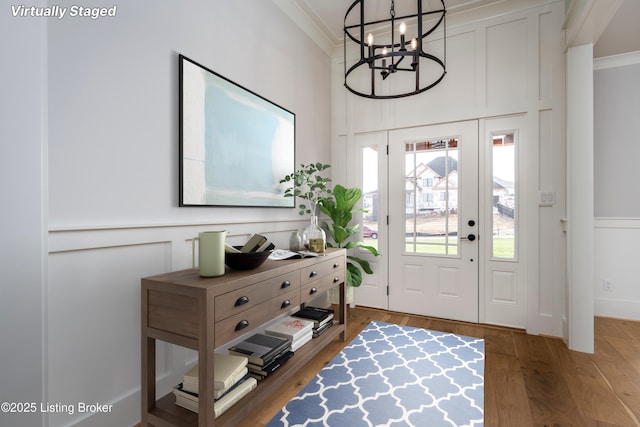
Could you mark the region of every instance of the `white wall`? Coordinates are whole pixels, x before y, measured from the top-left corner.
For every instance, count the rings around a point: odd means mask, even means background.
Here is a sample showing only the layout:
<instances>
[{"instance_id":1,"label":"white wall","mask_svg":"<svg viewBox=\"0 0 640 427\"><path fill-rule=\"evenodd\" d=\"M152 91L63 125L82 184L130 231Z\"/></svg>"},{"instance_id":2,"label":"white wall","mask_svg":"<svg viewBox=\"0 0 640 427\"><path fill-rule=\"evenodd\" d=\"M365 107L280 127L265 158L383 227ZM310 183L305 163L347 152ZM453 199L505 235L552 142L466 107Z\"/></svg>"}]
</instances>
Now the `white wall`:
<instances>
[{"instance_id":1,"label":"white wall","mask_svg":"<svg viewBox=\"0 0 640 427\"><path fill-rule=\"evenodd\" d=\"M43 414L47 425L125 426L140 420L140 277L191 266L191 238L203 230L229 229L229 243L243 243L252 233L263 232L280 245L287 245L290 231L306 226L294 209L178 208L178 53L182 53L297 114L297 163L330 162L330 59L271 2L258 0L240 2L192 0L187 2L147 1L117 3L117 14L114 18L8 19L15 49L6 56L25 61L23 66L1 80L13 102L3 102L3 108L14 113L1 115L15 121L4 141L17 141L4 147L2 181L24 184L1 194L15 206L3 212L3 251L9 250L12 257L2 257L4 278L17 285L9 289L3 282L2 339L2 390L24 401L60 403L77 406L78 402L114 404L109 414L53 413ZM195 355L176 346L161 345L158 352L159 393L169 393ZM23 415L11 421L11 425L39 425L40 413L35 420ZM65 1L54 4L66 7L77 3ZM14 264L5 275L4 261ZM42 113L49 125L40 125ZM5 325L20 325L10 331Z\"/></svg>"},{"instance_id":2,"label":"white wall","mask_svg":"<svg viewBox=\"0 0 640 427\"><path fill-rule=\"evenodd\" d=\"M565 237L560 219L565 216L566 208L565 180L564 99L565 72L562 23L564 15L564 2L525 1L521 2L503 2L457 14L447 15L447 75L441 83L423 94L394 100L372 100L355 96L338 88L344 81L338 76L343 73L342 49L334 55L334 110L332 114L334 126L334 154L357 149L354 141L370 132L447 122L496 117L518 113L526 115L526 164L519 167L526 169L527 181L520 184L526 187L527 200L523 201L527 221L523 238L525 248L528 315L527 328L531 333L563 336L563 324L565 313ZM554 191L557 202L551 207L538 207L538 191ZM346 169L333 172L354 179ZM389 81L400 78L395 74Z\"/></svg>"},{"instance_id":3,"label":"white wall","mask_svg":"<svg viewBox=\"0 0 640 427\"><path fill-rule=\"evenodd\" d=\"M46 86L46 58L45 25L41 19L13 19L7 6L0 13L0 36L3 40L0 51L5 59L0 76L0 91L2 99L0 110L0 196L2 203L0 216L0 402L39 403L43 400L43 375L46 371L43 361L46 337L43 333L43 318L47 312L43 302L46 279L46 211L45 196L46 154L46 113L41 106ZM42 426L42 415L37 407L33 413L9 413L0 410L0 426ZM35 1L34 6L44 2Z\"/></svg>"},{"instance_id":4,"label":"white wall","mask_svg":"<svg viewBox=\"0 0 640 427\"><path fill-rule=\"evenodd\" d=\"M629 54L595 60L594 75L594 124L595 140L594 153L596 158L595 165L595 217L640 218L640 194L636 181L630 177L629 172L637 169L640 156L640 119L640 51Z\"/></svg>"},{"instance_id":5,"label":"white wall","mask_svg":"<svg viewBox=\"0 0 640 427\"><path fill-rule=\"evenodd\" d=\"M635 178L640 156L640 120L640 51L627 54L597 59L594 63L594 117L595 231L594 311L596 315L640 320L640 266L636 257L640 250L640 191ZM611 284L610 289L605 289L605 281Z\"/></svg>"},{"instance_id":6,"label":"white wall","mask_svg":"<svg viewBox=\"0 0 640 427\"><path fill-rule=\"evenodd\" d=\"M66 18L49 22L50 134L50 222L53 229L121 225L168 224L232 220L250 221L256 218L274 220L290 217L290 211L274 210L257 212L249 209L186 209L177 207L178 165L178 53L183 54L297 114L298 161L329 161L329 132L328 77L329 58L299 30L271 2L257 1L242 5L231 2L194 0L189 2L151 1L120 4L116 18L93 21Z\"/></svg>"}]
</instances>

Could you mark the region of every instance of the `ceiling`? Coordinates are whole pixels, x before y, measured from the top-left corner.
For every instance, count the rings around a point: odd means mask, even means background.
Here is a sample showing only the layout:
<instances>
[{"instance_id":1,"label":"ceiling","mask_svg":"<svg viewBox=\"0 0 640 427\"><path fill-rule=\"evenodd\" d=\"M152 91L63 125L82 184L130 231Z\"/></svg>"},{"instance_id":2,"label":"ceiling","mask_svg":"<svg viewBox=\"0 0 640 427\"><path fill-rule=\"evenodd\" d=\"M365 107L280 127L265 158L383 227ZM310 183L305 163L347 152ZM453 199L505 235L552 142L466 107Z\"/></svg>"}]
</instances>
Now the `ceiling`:
<instances>
[{"instance_id":1,"label":"ceiling","mask_svg":"<svg viewBox=\"0 0 640 427\"><path fill-rule=\"evenodd\" d=\"M315 15L314 19L328 34L329 38L337 44L342 42L343 36L343 32L345 13L354 0L294 0L299 6L311 14ZM465 10L474 8L493 3L500 3L504 0L445 0L446 8L448 14L456 13ZM391 0L366 0L366 6L367 10L376 11L378 19L382 17L387 18L390 7ZM441 0L423 0L423 8L429 10L436 10L442 8ZM404 13L400 10L408 4L407 0L398 0L395 5L398 17ZM411 8L415 14L415 2L410 2ZM357 16L357 10L354 10L355 15Z\"/></svg>"},{"instance_id":2,"label":"ceiling","mask_svg":"<svg viewBox=\"0 0 640 427\"><path fill-rule=\"evenodd\" d=\"M620 7L599 39L594 46L594 57L598 58L631 52L640 51L640 25L637 24L640 17L640 0L625 0Z\"/></svg>"},{"instance_id":3,"label":"ceiling","mask_svg":"<svg viewBox=\"0 0 640 427\"><path fill-rule=\"evenodd\" d=\"M640 51L640 26L638 22L640 15L640 0L625 0L622 4L594 46L594 57L596 58L636 51ZM309 22L316 26L316 34L324 38L325 44L335 46L342 43L345 13L354 0L279 0L275 1L284 9L286 2L290 7L293 3L303 12L307 21L304 25L308 28ZM453 14L498 3L502 3L507 0L446 0L447 15ZM390 0L367 0L367 9L372 10L379 10L381 15L387 14L390 6ZM442 8L440 0L423 0L423 5L429 5L430 10ZM400 0L396 1L396 9L401 8L407 1ZM292 17L296 21L300 23L299 19Z\"/></svg>"}]
</instances>

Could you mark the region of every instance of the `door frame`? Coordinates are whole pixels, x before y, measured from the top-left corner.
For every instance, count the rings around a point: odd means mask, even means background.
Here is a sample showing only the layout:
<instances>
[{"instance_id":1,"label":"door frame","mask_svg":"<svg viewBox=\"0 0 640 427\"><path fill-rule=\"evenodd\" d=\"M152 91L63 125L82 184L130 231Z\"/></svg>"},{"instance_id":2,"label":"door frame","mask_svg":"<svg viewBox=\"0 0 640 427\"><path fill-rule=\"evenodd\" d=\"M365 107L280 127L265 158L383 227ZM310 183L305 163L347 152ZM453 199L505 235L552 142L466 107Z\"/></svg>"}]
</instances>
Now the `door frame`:
<instances>
[{"instance_id":1,"label":"door frame","mask_svg":"<svg viewBox=\"0 0 640 427\"><path fill-rule=\"evenodd\" d=\"M530 241L537 236L537 216L533 210L537 210L537 203L533 204L531 198L533 188L538 186L531 183L529 169L532 167L527 159L538 154L534 148L525 142L531 138L527 130L528 116L524 113L504 116L478 119L478 176L486 175L488 149L487 136L498 127L502 126L505 130L518 128L520 148L517 155L519 206L519 217L518 224L520 236L518 250L518 260L523 264L519 276L525 284L521 291L524 304L521 308L524 314L522 323L507 325L525 329L534 334L536 329L535 316L538 305L534 298L537 293L537 286L530 286L535 275L528 266L534 265L537 259L532 259L531 252L532 248L538 248L538 242ZM374 144L365 142L367 138L375 136L377 145L382 144L383 139L388 146L390 133L396 129L387 129L378 131L353 134L352 158L358 166L352 170L356 185L362 187L362 160L361 151L363 146ZM486 283L487 267L487 246L481 243L478 253L479 266L478 281L478 323L501 324L487 315L486 295L489 290ZM389 226L383 222L382 212L379 218L379 249L384 259L375 259L383 266L378 273L385 275L377 291L382 295L382 288L388 286L390 280L388 276L390 269L388 256L389 246ZM389 205L388 196L389 155L383 160L382 151L378 163L384 165L384 171L387 176L386 182L380 177L379 197L383 197L382 192L387 195L387 210ZM485 185L484 194L480 195L478 203L478 222L487 225L487 210L486 192L491 190ZM382 302L374 305L368 304L364 305L385 309L389 308L388 293L381 298ZM506 121L516 123L508 126L500 124ZM358 302L358 295L363 290L356 290L356 305ZM477 231L482 235L486 233L487 229ZM486 243L488 239L480 239ZM522 226L529 223L527 227Z\"/></svg>"},{"instance_id":2,"label":"door frame","mask_svg":"<svg viewBox=\"0 0 640 427\"><path fill-rule=\"evenodd\" d=\"M388 130L360 133L353 136L354 164L354 178L359 188L363 188L364 159L362 154L365 147L378 147L378 173L377 177L378 185L378 200L384 200L384 203L378 203L377 217L378 221L378 236L377 243L380 256L374 257L369 251L353 248L358 252L354 255L370 262L374 275L363 274L362 285L354 290L355 303L371 307L388 310L389 306L388 292L389 278L388 272L389 266L388 235ZM357 211L353 216L362 226L363 222L363 213ZM364 241L361 229L359 236L360 241ZM358 207L362 207L363 200L361 200Z\"/></svg>"},{"instance_id":3,"label":"door frame","mask_svg":"<svg viewBox=\"0 0 640 427\"><path fill-rule=\"evenodd\" d=\"M479 185L482 192L479 199L480 222L483 226L485 238L480 246L479 297L479 322L485 324L493 324L502 326L526 329L529 322L530 291L528 287L527 266L529 262L527 243L531 236L530 229L523 226L528 223L528 201L529 197L526 158L531 155L527 151L526 114L511 115L479 119L479 139L481 146L479 156L479 177L484 180L484 185ZM515 133L515 169L517 174L515 178L515 229L516 255L515 259L500 259L493 256L490 237L492 232L492 206L489 202L493 194L492 170L486 170L492 166L493 135L510 132Z\"/></svg>"}]
</instances>

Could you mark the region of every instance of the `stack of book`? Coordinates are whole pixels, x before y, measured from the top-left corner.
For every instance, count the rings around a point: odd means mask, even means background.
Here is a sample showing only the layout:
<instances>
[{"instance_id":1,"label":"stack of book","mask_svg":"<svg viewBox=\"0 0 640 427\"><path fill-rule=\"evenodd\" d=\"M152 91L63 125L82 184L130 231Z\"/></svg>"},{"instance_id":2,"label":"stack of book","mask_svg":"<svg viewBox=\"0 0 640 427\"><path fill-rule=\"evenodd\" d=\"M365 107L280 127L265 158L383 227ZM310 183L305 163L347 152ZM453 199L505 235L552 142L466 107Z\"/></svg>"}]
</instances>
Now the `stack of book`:
<instances>
[{"instance_id":1,"label":"stack of book","mask_svg":"<svg viewBox=\"0 0 640 427\"><path fill-rule=\"evenodd\" d=\"M229 349L230 354L248 357L248 363L247 365L249 373L254 379L262 380L275 371L290 358L295 354L291 350L291 340L269 335L261 334L255 334L234 346Z\"/></svg>"},{"instance_id":2,"label":"stack of book","mask_svg":"<svg viewBox=\"0 0 640 427\"><path fill-rule=\"evenodd\" d=\"M240 248L240 252L247 253L268 251L274 249L275 245L271 242L264 236L259 234L255 234Z\"/></svg>"},{"instance_id":3,"label":"stack of book","mask_svg":"<svg viewBox=\"0 0 640 427\"><path fill-rule=\"evenodd\" d=\"M214 353L214 412L216 418L256 387L257 381L248 374L248 361L246 357ZM175 404L197 413L199 405L199 385L198 366L197 364L184 374L182 383L175 387L173 391L176 398Z\"/></svg>"},{"instance_id":4,"label":"stack of book","mask_svg":"<svg viewBox=\"0 0 640 427\"><path fill-rule=\"evenodd\" d=\"M276 336L287 339L291 341L291 351L295 352L297 350L312 339L314 323L312 320L305 319L288 316L280 320L268 327L265 331L266 334Z\"/></svg>"},{"instance_id":5,"label":"stack of book","mask_svg":"<svg viewBox=\"0 0 640 427\"><path fill-rule=\"evenodd\" d=\"M330 309L321 308L319 307L306 306L291 316L310 320L314 322L313 331L313 337L316 338L322 334L327 329L333 325L334 311Z\"/></svg>"}]
</instances>

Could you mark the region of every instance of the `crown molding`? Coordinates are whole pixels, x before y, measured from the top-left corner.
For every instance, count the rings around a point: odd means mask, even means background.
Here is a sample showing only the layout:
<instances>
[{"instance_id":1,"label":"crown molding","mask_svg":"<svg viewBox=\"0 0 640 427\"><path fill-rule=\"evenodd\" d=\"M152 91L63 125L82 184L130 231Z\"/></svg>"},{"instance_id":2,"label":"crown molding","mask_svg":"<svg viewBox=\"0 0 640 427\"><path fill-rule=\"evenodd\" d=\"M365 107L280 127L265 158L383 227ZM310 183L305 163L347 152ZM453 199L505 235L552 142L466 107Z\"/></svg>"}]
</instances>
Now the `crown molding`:
<instances>
[{"instance_id":1,"label":"crown molding","mask_svg":"<svg viewBox=\"0 0 640 427\"><path fill-rule=\"evenodd\" d=\"M305 2L297 2L294 0L272 0L278 7L316 43L327 55L332 56L339 40L334 40L334 38L324 24Z\"/></svg>"},{"instance_id":2,"label":"crown molding","mask_svg":"<svg viewBox=\"0 0 640 427\"><path fill-rule=\"evenodd\" d=\"M640 64L640 51L635 51L637 52L632 52L605 57L594 59L594 70L600 70L625 66L630 65Z\"/></svg>"},{"instance_id":3,"label":"crown molding","mask_svg":"<svg viewBox=\"0 0 640 427\"><path fill-rule=\"evenodd\" d=\"M565 50L571 47L575 47L588 44L595 44L606 28L623 2L623 0L600 1L596 0L572 0L566 12L563 27L565 31Z\"/></svg>"}]
</instances>

